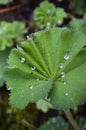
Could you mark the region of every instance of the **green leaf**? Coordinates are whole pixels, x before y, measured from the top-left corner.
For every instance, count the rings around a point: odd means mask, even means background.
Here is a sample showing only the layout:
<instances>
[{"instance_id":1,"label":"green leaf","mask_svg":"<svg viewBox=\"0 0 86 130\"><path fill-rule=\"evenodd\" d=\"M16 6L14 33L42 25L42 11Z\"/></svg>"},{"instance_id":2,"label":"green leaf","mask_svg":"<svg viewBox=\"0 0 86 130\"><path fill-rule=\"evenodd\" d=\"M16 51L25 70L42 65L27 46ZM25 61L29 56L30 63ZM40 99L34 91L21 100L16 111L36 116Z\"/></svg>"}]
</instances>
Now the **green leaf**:
<instances>
[{"instance_id":1,"label":"green leaf","mask_svg":"<svg viewBox=\"0 0 86 130\"><path fill-rule=\"evenodd\" d=\"M55 8L54 4L47 1L43 1L43 3L42 1L39 7L35 9L34 14L34 19L39 27L39 28L43 29L41 28L48 27L53 27L57 25L55 24L61 25L63 22L63 20L66 16L67 18L67 15L63 8L58 7L60 8Z\"/></svg>"},{"instance_id":2,"label":"green leaf","mask_svg":"<svg viewBox=\"0 0 86 130\"><path fill-rule=\"evenodd\" d=\"M11 23L12 22L8 22L2 21L4 22L0 22L0 50L5 50L7 46L8 47L11 47L13 44L13 39L17 40L15 41L23 40L24 38L23 34L27 32L27 29L26 31L24 23L16 21Z\"/></svg>"},{"instance_id":3,"label":"green leaf","mask_svg":"<svg viewBox=\"0 0 86 130\"><path fill-rule=\"evenodd\" d=\"M10 103L19 108L23 108L30 102L37 102L42 99L46 100L45 99L45 97L50 98L50 102L53 106L54 107L60 109L67 109L72 108L82 103L86 100L86 49L82 49L86 44L86 39L85 35L80 32L75 32L67 29L67 30L63 28L53 28L51 29L42 31L31 35L29 39L29 40L26 41L21 43L16 49L13 49L9 57L8 61L9 67L7 68L6 75L6 79L8 88L10 87L11 91L10 98ZM22 97L22 101L21 103L19 98L17 97ZM40 90L44 89L44 92ZM29 89L29 85L30 87L32 89ZM32 92L33 94L35 96L32 96ZM23 95L22 93L23 90Z\"/></svg>"},{"instance_id":4,"label":"green leaf","mask_svg":"<svg viewBox=\"0 0 86 130\"><path fill-rule=\"evenodd\" d=\"M67 13L65 12L63 8L57 8L56 11L56 16L57 24L60 25L62 24L64 19L62 19L67 17Z\"/></svg>"},{"instance_id":5,"label":"green leaf","mask_svg":"<svg viewBox=\"0 0 86 130\"><path fill-rule=\"evenodd\" d=\"M63 105L63 109L67 109L69 105L71 109L74 106L78 105L78 103L82 103L85 102L86 98L86 71L85 72L86 68L86 49L84 49L73 59L74 60L70 62L68 66L66 66L65 71L65 76L62 81L61 77L60 79L59 77L59 82L57 82L54 86L53 92L51 93L52 105L53 103L54 107L57 107L57 105L59 109L62 109L62 106L63 102L67 102ZM57 94L58 92L58 96ZM55 100L56 99L58 100Z\"/></svg>"},{"instance_id":6,"label":"green leaf","mask_svg":"<svg viewBox=\"0 0 86 130\"><path fill-rule=\"evenodd\" d=\"M7 3L14 1L12 0L0 0L0 4L4 4L2 5L7 4L9 4Z\"/></svg>"},{"instance_id":7,"label":"green leaf","mask_svg":"<svg viewBox=\"0 0 86 130\"><path fill-rule=\"evenodd\" d=\"M78 19L76 18L72 20L69 24L69 27L73 29L73 30L80 31L81 31L81 32L86 34L86 15L85 13L83 19Z\"/></svg>"},{"instance_id":8,"label":"green leaf","mask_svg":"<svg viewBox=\"0 0 86 130\"><path fill-rule=\"evenodd\" d=\"M37 102L39 99L43 99L48 96L48 92L49 92L52 86L52 81L50 80L46 81L40 80L39 81L35 78L31 78L30 75L26 74L23 73L25 72L22 72L17 69L11 69L11 72L10 69L6 71L8 72L7 76L7 81L8 79L7 83L10 87L9 86L9 90L11 90L11 92L10 103L18 108L22 109L28 104L28 100L30 102L35 102L33 101ZM13 80L10 80L11 77L13 77ZM22 99L22 103L21 101Z\"/></svg>"},{"instance_id":9,"label":"green leaf","mask_svg":"<svg viewBox=\"0 0 86 130\"><path fill-rule=\"evenodd\" d=\"M41 130L68 130L68 125L64 120L62 117L58 116L57 118L52 118L48 120L50 121L48 121L38 129Z\"/></svg>"},{"instance_id":10,"label":"green leaf","mask_svg":"<svg viewBox=\"0 0 86 130\"><path fill-rule=\"evenodd\" d=\"M0 38L0 50L3 51L7 48L5 47L11 47L13 44L12 40L7 38L2 38L4 37Z\"/></svg>"},{"instance_id":11,"label":"green leaf","mask_svg":"<svg viewBox=\"0 0 86 130\"><path fill-rule=\"evenodd\" d=\"M10 52L10 49L6 49L5 51L0 51L0 87L2 87L4 83L5 80L4 77L5 79L4 74L7 64L7 62L6 61Z\"/></svg>"}]
</instances>

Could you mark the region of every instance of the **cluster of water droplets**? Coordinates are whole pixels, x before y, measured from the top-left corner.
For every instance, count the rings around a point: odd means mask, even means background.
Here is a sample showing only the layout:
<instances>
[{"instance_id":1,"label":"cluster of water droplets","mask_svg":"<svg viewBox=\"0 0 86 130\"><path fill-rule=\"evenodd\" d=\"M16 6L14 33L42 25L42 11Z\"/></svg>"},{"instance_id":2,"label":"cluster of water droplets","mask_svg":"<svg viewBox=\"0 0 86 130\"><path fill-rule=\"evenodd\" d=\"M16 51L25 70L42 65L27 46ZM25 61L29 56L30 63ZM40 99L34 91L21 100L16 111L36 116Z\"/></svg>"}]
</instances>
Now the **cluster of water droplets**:
<instances>
[{"instance_id":1,"label":"cluster of water droplets","mask_svg":"<svg viewBox=\"0 0 86 130\"><path fill-rule=\"evenodd\" d=\"M67 61L69 58L70 57L68 53L65 53L63 58L65 58L63 59ZM65 72L62 72L60 73L62 78L66 77L65 76ZM59 67L61 70L64 66L64 64L62 63L61 64L60 62Z\"/></svg>"},{"instance_id":2,"label":"cluster of water droplets","mask_svg":"<svg viewBox=\"0 0 86 130\"><path fill-rule=\"evenodd\" d=\"M66 62L70 57L71 56L67 53L65 53L63 57ZM66 75L64 71L63 70L60 74L61 78L65 78ZM64 67L64 63L60 63L59 66L60 70L61 69ZM66 83L67 82L63 81L63 84L66 85ZM66 91L65 95L68 96L68 93Z\"/></svg>"}]
</instances>

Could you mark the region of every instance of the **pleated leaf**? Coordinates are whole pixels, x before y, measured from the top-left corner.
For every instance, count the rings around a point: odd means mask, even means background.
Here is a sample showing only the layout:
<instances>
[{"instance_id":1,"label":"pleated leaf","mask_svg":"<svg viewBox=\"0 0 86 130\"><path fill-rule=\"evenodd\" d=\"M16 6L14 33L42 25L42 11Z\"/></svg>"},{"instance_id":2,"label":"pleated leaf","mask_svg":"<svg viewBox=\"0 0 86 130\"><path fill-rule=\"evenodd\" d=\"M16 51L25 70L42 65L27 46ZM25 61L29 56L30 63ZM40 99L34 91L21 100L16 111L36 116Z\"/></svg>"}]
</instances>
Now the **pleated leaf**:
<instances>
[{"instance_id":1,"label":"pleated leaf","mask_svg":"<svg viewBox=\"0 0 86 130\"><path fill-rule=\"evenodd\" d=\"M9 67L7 68L6 75L6 80L8 88L11 90L10 99L10 103L17 107L22 109L23 108L30 102L37 102L42 99L44 99L47 97L51 99L50 103L52 103L53 107L60 109L65 109L72 108L79 104L84 102L86 99L86 49L82 49L86 44L86 39L85 35L80 32L76 32L59 28L53 28L49 30L45 30L31 35L29 39L29 40L26 41L21 43L16 49L13 49L9 57L8 61Z\"/></svg>"}]
</instances>

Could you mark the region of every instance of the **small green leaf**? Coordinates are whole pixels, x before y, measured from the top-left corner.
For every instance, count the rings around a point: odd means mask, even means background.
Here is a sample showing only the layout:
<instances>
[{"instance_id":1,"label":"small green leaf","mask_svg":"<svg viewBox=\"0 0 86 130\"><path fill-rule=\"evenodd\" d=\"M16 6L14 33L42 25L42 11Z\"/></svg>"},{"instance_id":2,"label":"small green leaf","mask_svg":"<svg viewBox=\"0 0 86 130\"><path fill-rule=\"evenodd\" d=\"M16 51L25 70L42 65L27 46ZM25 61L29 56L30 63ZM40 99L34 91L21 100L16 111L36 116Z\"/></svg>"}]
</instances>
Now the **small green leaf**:
<instances>
[{"instance_id":1,"label":"small green leaf","mask_svg":"<svg viewBox=\"0 0 86 130\"><path fill-rule=\"evenodd\" d=\"M60 25L63 23L63 18L66 18L67 17L67 13L65 12L63 8L57 8L56 11L56 16L57 24Z\"/></svg>"},{"instance_id":2,"label":"small green leaf","mask_svg":"<svg viewBox=\"0 0 86 130\"><path fill-rule=\"evenodd\" d=\"M42 1L39 7L35 9L34 14L34 19L39 27L39 28L43 29L42 28L46 27L50 28L48 27L53 27L57 25L55 24L61 25L63 22L63 20L66 16L67 18L67 15L63 8L58 7L60 8L55 8L54 4L47 1L43 1L43 3Z\"/></svg>"},{"instance_id":3,"label":"small green leaf","mask_svg":"<svg viewBox=\"0 0 86 130\"><path fill-rule=\"evenodd\" d=\"M15 41L23 40L24 38L23 34L27 32L27 29L26 31L24 23L16 21L12 23L3 21L4 22L0 22L0 50L5 50L7 46L8 47L11 47L13 44L13 39L17 40Z\"/></svg>"},{"instance_id":4,"label":"small green leaf","mask_svg":"<svg viewBox=\"0 0 86 130\"><path fill-rule=\"evenodd\" d=\"M64 120L62 117L58 116L57 118L52 118L48 120L50 121L48 121L38 129L41 130L68 130L68 125Z\"/></svg>"},{"instance_id":5,"label":"small green leaf","mask_svg":"<svg viewBox=\"0 0 86 130\"><path fill-rule=\"evenodd\" d=\"M7 3L14 1L12 0L0 0L0 4L4 4L2 5L7 4L9 4Z\"/></svg>"},{"instance_id":6,"label":"small green leaf","mask_svg":"<svg viewBox=\"0 0 86 130\"><path fill-rule=\"evenodd\" d=\"M2 38L4 37L0 38L0 50L3 51L7 48L5 47L11 47L13 44L12 40L7 38Z\"/></svg>"},{"instance_id":7,"label":"small green leaf","mask_svg":"<svg viewBox=\"0 0 86 130\"><path fill-rule=\"evenodd\" d=\"M85 13L83 19L78 19L76 18L72 20L69 24L69 28L73 28L72 29L77 31L81 31L81 32L86 34L86 15Z\"/></svg>"}]
</instances>

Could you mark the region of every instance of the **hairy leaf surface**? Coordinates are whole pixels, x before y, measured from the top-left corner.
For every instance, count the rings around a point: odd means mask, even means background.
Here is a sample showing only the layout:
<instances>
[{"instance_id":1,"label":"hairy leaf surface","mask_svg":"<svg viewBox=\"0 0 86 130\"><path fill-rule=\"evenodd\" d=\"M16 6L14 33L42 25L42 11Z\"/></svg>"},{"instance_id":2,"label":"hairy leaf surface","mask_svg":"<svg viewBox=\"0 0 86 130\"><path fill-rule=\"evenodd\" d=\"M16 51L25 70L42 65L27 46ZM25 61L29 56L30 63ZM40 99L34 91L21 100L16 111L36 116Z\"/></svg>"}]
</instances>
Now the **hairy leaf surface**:
<instances>
[{"instance_id":1,"label":"hairy leaf surface","mask_svg":"<svg viewBox=\"0 0 86 130\"><path fill-rule=\"evenodd\" d=\"M84 102L86 99L86 49L82 49L86 44L86 37L80 32L76 32L68 30L64 30L60 28L52 28L52 29L39 32L31 35L29 39L18 46L18 48L12 50L8 60L9 66L6 73L6 79L8 87L10 87L11 92L10 97L10 103L19 108L23 108L30 102L36 102L47 97L51 99L50 103L52 103L55 108L61 109L65 109L72 108L79 104ZM22 99L21 103L20 99Z\"/></svg>"}]
</instances>

